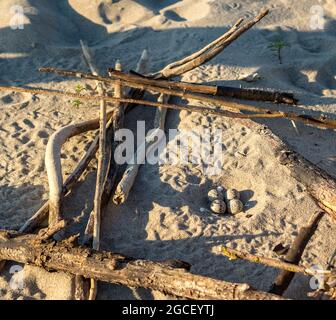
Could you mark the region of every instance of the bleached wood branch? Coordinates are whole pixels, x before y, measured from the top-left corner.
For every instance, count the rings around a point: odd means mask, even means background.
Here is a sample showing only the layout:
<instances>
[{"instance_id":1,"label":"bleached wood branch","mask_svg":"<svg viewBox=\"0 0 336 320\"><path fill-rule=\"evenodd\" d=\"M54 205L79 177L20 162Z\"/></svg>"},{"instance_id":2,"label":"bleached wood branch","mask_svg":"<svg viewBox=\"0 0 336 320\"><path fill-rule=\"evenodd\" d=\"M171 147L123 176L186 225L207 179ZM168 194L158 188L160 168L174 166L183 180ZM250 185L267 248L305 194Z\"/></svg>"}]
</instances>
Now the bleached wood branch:
<instances>
[{"instance_id":1,"label":"bleached wood branch","mask_svg":"<svg viewBox=\"0 0 336 320\"><path fill-rule=\"evenodd\" d=\"M164 127L167 110L166 108L158 108L156 112L154 124L154 131L147 135L144 142L137 149L133 158L128 160L128 163L133 163L128 165L116 189L115 193L113 197L113 202L118 205L124 203L127 199L130 191L134 184L139 169L141 165L144 161L147 155L161 143L163 136L155 142L155 138L159 135L156 134L161 130L164 130ZM165 104L169 102L169 96L159 95L158 101Z\"/></svg>"},{"instance_id":2,"label":"bleached wood branch","mask_svg":"<svg viewBox=\"0 0 336 320\"><path fill-rule=\"evenodd\" d=\"M200 50L200 51L193 54L189 57L183 59L179 62L176 62L167 66L157 73L151 75L154 79L165 78L170 78L178 76L198 67L212 59L220 53L229 45L238 38L245 32L251 28L268 14L270 10L263 10L260 14L250 21L241 26L242 21L240 20L236 23L234 27L225 35L225 34L211 44Z\"/></svg>"},{"instance_id":3,"label":"bleached wood branch","mask_svg":"<svg viewBox=\"0 0 336 320\"><path fill-rule=\"evenodd\" d=\"M102 99L100 100L99 123L99 137L98 160L97 174L93 213L93 241L92 248L99 251L100 239L101 211L102 210L101 203L103 192L106 172L107 172L106 164L107 160L106 131L107 118L106 111L106 101ZM81 40L80 41L84 59L92 74L98 76L99 74L97 67L94 65L90 50L86 43ZM93 300L96 298L97 290L97 284L92 278L90 282L91 284L89 294L89 300ZM99 95L105 96L106 92L104 82L96 81L97 88ZM78 280L77 278L76 285L82 285L83 281ZM79 292L81 291L78 287L75 292Z\"/></svg>"},{"instance_id":4,"label":"bleached wood branch","mask_svg":"<svg viewBox=\"0 0 336 320\"><path fill-rule=\"evenodd\" d=\"M49 138L46 150L45 161L49 185L49 200L48 204L49 208L49 224L55 223L62 219L62 198L64 193L61 160L61 149L63 144L69 139L74 136L88 131L97 129L99 124L98 120L96 119L91 120L75 124L71 124L58 130ZM82 163L87 163L87 157L83 158L78 167L82 167ZM91 153L96 146L90 150ZM24 228L27 228L26 224Z\"/></svg>"},{"instance_id":5,"label":"bleached wood branch","mask_svg":"<svg viewBox=\"0 0 336 320\"><path fill-rule=\"evenodd\" d=\"M147 51L148 50L144 50L141 55L136 68L137 72L146 73L148 72L149 66L149 57ZM89 217L88 222L85 229L84 237L82 243L83 245L87 245L91 241L93 232L93 216L92 213ZM131 97L140 95L134 90L129 89L131 88L127 88L124 93L126 97L129 96ZM114 182L113 183L114 178L110 176L109 180L111 181L107 181L105 185L105 188L111 189ZM127 112L127 104L124 104L124 107ZM110 191L106 191L106 195L110 193ZM119 102L120 100L115 101L114 99L114 102ZM116 169L116 165L115 167L111 169ZM122 101L120 102L124 102L126 101ZM111 162L110 165L111 167Z\"/></svg>"},{"instance_id":6,"label":"bleached wood branch","mask_svg":"<svg viewBox=\"0 0 336 320\"><path fill-rule=\"evenodd\" d=\"M208 51L219 45L224 41L228 39L239 27L244 20L244 19L241 18L224 34L198 51L182 59L169 64L165 67L158 73L163 74L166 70L171 70L175 68L185 64L197 58Z\"/></svg>"}]
</instances>

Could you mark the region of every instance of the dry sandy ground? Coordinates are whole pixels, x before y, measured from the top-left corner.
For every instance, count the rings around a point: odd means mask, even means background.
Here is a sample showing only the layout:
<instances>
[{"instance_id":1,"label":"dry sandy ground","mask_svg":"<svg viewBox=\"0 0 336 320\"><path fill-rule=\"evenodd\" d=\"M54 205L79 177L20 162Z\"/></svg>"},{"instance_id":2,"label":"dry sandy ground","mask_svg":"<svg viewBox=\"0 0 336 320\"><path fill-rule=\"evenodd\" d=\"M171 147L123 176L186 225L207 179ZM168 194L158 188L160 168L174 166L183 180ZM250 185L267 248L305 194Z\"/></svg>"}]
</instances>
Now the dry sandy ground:
<instances>
[{"instance_id":1,"label":"dry sandy ground","mask_svg":"<svg viewBox=\"0 0 336 320\"><path fill-rule=\"evenodd\" d=\"M118 1L66 0L53 1L37 0L1 0L0 5L0 83L8 85L32 85L73 91L79 81L41 74L36 70L42 65L81 70L87 70L81 56L79 39L85 39L93 49L94 58L102 72L120 58L125 70L134 68L143 49L147 49L151 58L151 70L156 71L165 65L194 51L219 36L240 17L251 18L264 7L271 8L271 14L211 62L183 76L183 80L188 81L271 88L294 91L301 100L298 110L305 114L336 116L336 20L336 4L334 0L319 1L223 0L122 0ZM143 165L127 203L117 208L110 204L103 217L102 248L142 258L155 259L180 258L192 264L191 272L229 281L246 282L262 290L268 289L278 271L273 269L240 261L231 262L215 253L219 245L226 244L238 249L276 258L273 248L277 243L290 244L301 226L317 208L302 186L295 182L277 162L273 154L259 135L235 121L185 112L169 111L166 127L191 130L200 135L202 129L223 129L222 147L226 150L221 173L215 176L204 175L201 165L184 164L170 165ZM97 116L97 109L93 104L73 107L70 99L46 97L6 92L0 92L0 228L17 228L39 208L48 195L47 179L44 165L44 154L49 135L62 126ZM290 145L310 160L336 177L336 133L331 130L320 130L297 123L299 136L287 120L262 121ZM0 276L0 299L72 299L73 284L71 276L60 273L47 273L33 267L24 267L25 288L14 291L9 284L14 265L9 263ZM91 210L95 178L95 160L91 167L66 200L66 211L75 221L74 231L83 229ZM241 191L246 211L236 216L219 216L200 211L200 207L207 207L206 192L213 185L236 188ZM325 266L335 250L336 225L326 215L305 251L303 259L307 265ZM159 293L100 283L98 299L139 299L166 298ZM63 152L64 173L69 174L92 137L92 133L72 139L66 143ZM296 276L285 296L292 298L304 298L310 289L308 277ZM128 127L135 129L137 120L146 120L147 130L152 126L154 110L138 107L127 119ZM9 25L13 15L10 9L14 4L25 7L24 30L12 30ZM323 30L312 30L310 23L312 6L318 4L323 8L326 20ZM267 47L279 34L290 45L284 49L282 66ZM238 80L242 75L257 71L261 76L260 81L250 84Z\"/></svg>"}]
</instances>

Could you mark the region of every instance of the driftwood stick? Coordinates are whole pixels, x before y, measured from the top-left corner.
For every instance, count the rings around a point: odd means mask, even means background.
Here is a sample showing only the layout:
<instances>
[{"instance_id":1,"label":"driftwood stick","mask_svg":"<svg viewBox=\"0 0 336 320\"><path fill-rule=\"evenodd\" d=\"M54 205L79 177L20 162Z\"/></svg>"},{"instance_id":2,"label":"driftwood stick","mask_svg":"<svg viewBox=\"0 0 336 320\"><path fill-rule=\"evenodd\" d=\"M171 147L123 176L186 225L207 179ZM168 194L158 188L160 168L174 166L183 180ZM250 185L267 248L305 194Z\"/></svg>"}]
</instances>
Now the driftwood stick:
<instances>
[{"instance_id":1,"label":"driftwood stick","mask_svg":"<svg viewBox=\"0 0 336 320\"><path fill-rule=\"evenodd\" d=\"M300 229L298 234L289 250L284 259L287 263L296 264L300 262L302 255L309 241L313 235L317 228L319 222L325 213L320 211L313 214L309 220L308 224ZM270 292L275 294L282 295L286 291L290 284L295 274L289 270L285 270L280 272L271 287Z\"/></svg>"},{"instance_id":2,"label":"driftwood stick","mask_svg":"<svg viewBox=\"0 0 336 320\"><path fill-rule=\"evenodd\" d=\"M290 112L275 111L264 108L261 108L222 99L205 95L185 92L156 86L156 80L145 79L153 84L144 84L144 78L133 74L126 74L110 69L110 73L116 78L120 79L123 85L142 90L149 90L160 93L204 102L222 106L222 107L237 110L244 110L249 112L253 112L256 114L244 114L237 116L229 115L233 117L246 118L287 118L285 119L300 121L304 123L324 128L336 128L336 120L330 119L323 116L321 117L314 117L307 115L301 115L296 113ZM51 68L41 68L40 71L53 72L69 76L78 76L92 79L92 75L85 74L80 72L71 71L67 71ZM86 96L66 93L66 95L80 99L95 100L99 97L95 96L90 97ZM38 89L34 92L35 94L42 93L51 95L51 91ZM99 80L109 82L115 82L115 80L110 78L99 77ZM146 102L146 105L151 106L158 106L153 103ZM29 92L33 89L23 88L18 88ZM55 95L63 95L59 91L55 91ZM195 106L189 106L190 109L195 109ZM111 101L112 97L108 97L107 100ZM5 87L0 87L0 90L4 90ZM204 112L209 109L203 108ZM7 87L9 91L11 87ZM215 113L218 111L213 109ZM130 100L128 103L132 103Z\"/></svg>"},{"instance_id":3,"label":"driftwood stick","mask_svg":"<svg viewBox=\"0 0 336 320\"><path fill-rule=\"evenodd\" d=\"M101 215L103 208L102 198L107 177L110 160L113 155L111 150L112 146L111 141L105 141L106 135L106 130L104 130L104 143L103 147L101 151L104 155L99 162L97 174L97 184L95 200L95 204L93 214L93 235L92 246L94 250L99 250L100 244L100 235ZM90 279L90 283L89 300L95 300L97 295L97 283L95 279ZM120 99L121 95L121 86L115 83L114 90L114 96ZM121 114L122 118L123 115L120 111L120 103L116 103L114 107L116 110L116 114ZM121 65L118 60L116 63L116 70L121 71ZM100 141L102 141L102 136L101 138L102 132L100 135ZM106 105L104 111L106 114ZM98 181L99 183L99 189L98 186ZM105 106L105 100L104 103Z\"/></svg>"},{"instance_id":4,"label":"driftwood stick","mask_svg":"<svg viewBox=\"0 0 336 320\"><path fill-rule=\"evenodd\" d=\"M90 144L88 149L77 165L73 172L67 177L63 185L62 191L64 196L71 190L73 186L78 180L85 170L86 168L93 158L95 154L98 149L98 145L99 137L97 136ZM47 201L32 217L28 219L25 223L19 230L19 232L24 233L29 233L34 231L38 226L42 224L47 217L49 212L49 201Z\"/></svg>"},{"instance_id":5,"label":"driftwood stick","mask_svg":"<svg viewBox=\"0 0 336 320\"><path fill-rule=\"evenodd\" d=\"M204 85L196 85L195 87L188 85L181 84L177 85L178 82L148 79L141 76L133 73L129 74L119 72L110 68L108 73L114 78L122 81L123 84L127 86L144 90L149 90L162 93L184 98L191 99L222 106L228 108L253 112L266 113L273 114L277 114L276 112L263 108L256 107L244 104L209 96L203 93L214 95L212 91L207 89L202 92L202 90L198 88ZM197 90L193 91L197 86Z\"/></svg>"},{"instance_id":6,"label":"driftwood stick","mask_svg":"<svg viewBox=\"0 0 336 320\"><path fill-rule=\"evenodd\" d=\"M99 250L100 242L100 228L101 222L102 198L107 170L108 159L110 156L110 146L107 146L106 138L107 134L106 123L107 125L106 106L106 101L102 99L100 100L99 127L99 150L97 174L93 213L93 239L92 246L94 250ZM92 74L98 76L99 74L97 67L95 66L88 46L82 41L80 41L84 58ZM90 283L89 300L95 300L97 292L97 284L95 280L91 279ZM98 93L103 96L107 94L103 82L97 81L96 82ZM77 279L76 284L81 285L80 279ZM81 291L80 289L76 289L77 293ZM84 283L84 278L82 282Z\"/></svg>"},{"instance_id":7,"label":"driftwood stick","mask_svg":"<svg viewBox=\"0 0 336 320\"><path fill-rule=\"evenodd\" d=\"M116 179L118 172L118 167L114 160L114 154L117 144L113 139L116 131L122 124L119 122L124 118L117 114L115 115L112 127L114 129L108 135L111 145L111 156L108 170L104 187L104 191L102 200L103 206L106 206L109 200L114 188ZM93 217L91 213L85 230L84 237L82 243L84 245L88 245L92 239L93 229ZM149 63L148 55L146 50L144 50L137 65L138 71L141 72L147 72ZM125 95L132 97L141 97L143 93L136 90L127 89ZM119 106L124 108L125 113L130 110L127 103ZM117 100L113 102L118 102L121 100ZM121 111L121 107L117 110Z\"/></svg>"},{"instance_id":8,"label":"driftwood stick","mask_svg":"<svg viewBox=\"0 0 336 320\"><path fill-rule=\"evenodd\" d=\"M101 100L100 105L100 113L99 146L99 150L97 175L96 186L94 201L94 220L93 243L93 247L95 250L99 250L100 220L101 222L101 199L103 191L105 173L104 170L104 166L106 159L106 124L106 102L103 100ZM98 87L104 96L105 90L99 82Z\"/></svg>"},{"instance_id":9,"label":"driftwood stick","mask_svg":"<svg viewBox=\"0 0 336 320\"><path fill-rule=\"evenodd\" d=\"M87 248L77 247L66 241L60 243L36 241L35 237L30 234L11 238L0 237L0 260L10 260L30 265L35 265L48 270L55 270L107 282L124 285L131 287L141 287L160 291L174 296L192 299L227 299L279 300L284 298L275 295L254 290L248 285L231 283L189 273L185 269L173 268L161 263L127 257L109 252L98 252Z\"/></svg>"},{"instance_id":10,"label":"driftwood stick","mask_svg":"<svg viewBox=\"0 0 336 320\"><path fill-rule=\"evenodd\" d=\"M158 130L164 130L164 127L167 109L165 108L157 108L154 123L154 131L147 135L144 142L139 146L135 153L133 157L135 159L129 159L127 163L133 163L128 165L117 187L113 197L113 202L118 205L124 203L127 199L130 191L134 184L139 169L141 165L145 160L146 154L148 155L156 146L160 144L162 139L155 141L155 137L157 137ZM169 99L169 96L159 95L158 101L162 103L168 103Z\"/></svg>"},{"instance_id":11,"label":"driftwood stick","mask_svg":"<svg viewBox=\"0 0 336 320\"><path fill-rule=\"evenodd\" d=\"M294 264L270 258L260 256L240 251L223 246L220 252L231 260L242 259L254 263L262 264L271 267L286 271L287 272L304 274L310 276L315 276L322 273L322 271L315 270L311 268L307 268ZM333 276L333 272L327 270L323 271L323 275L327 276Z\"/></svg>"},{"instance_id":12,"label":"driftwood stick","mask_svg":"<svg viewBox=\"0 0 336 320\"><path fill-rule=\"evenodd\" d=\"M70 138L81 133L97 129L97 123L96 119L91 120L76 124L71 124L56 131L50 138L47 145L45 159L45 163L48 177L49 187L49 224L57 223L58 221L62 219L62 213L63 181L61 164L61 160L60 158L62 145Z\"/></svg>"},{"instance_id":13,"label":"driftwood stick","mask_svg":"<svg viewBox=\"0 0 336 320\"><path fill-rule=\"evenodd\" d=\"M146 77L133 71L130 71L130 75L134 75L140 78L135 78L136 82L144 84L154 85L160 87L181 90L185 92L205 94L214 96L234 98L257 101L268 101L276 103L293 104L297 104L298 100L294 98L293 93L285 92L279 92L271 90L252 89L242 88L238 88L227 86L218 86L194 83L183 82L177 81L172 81L161 79L157 79L154 83L152 78ZM124 80L132 80L129 78L124 78ZM118 78L118 74L116 74L116 78Z\"/></svg>"},{"instance_id":14,"label":"driftwood stick","mask_svg":"<svg viewBox=\"0 0 336 320\"><path fill-rule=\"evenodd\" d=\"M188 106L176 104L165 104L156 102L134 99L123 98L119 99L114 97L104 96L92 96L66 92L41 89L14 87L4 87L0 86L0 91L26 92L36 94L41 94L53 96L63 96L86 100L87 101L98 101L102 99L112 102L118 101L129 104L142 105L153 107L161 107L179 110L184 110L201 113L205 115L211 114L225 117L245 119L271 118L275 119L280 118L291 119L303 122L304 123L318 127L336 129L336 120L331 119L324 117L319 117L317 118L306 115L301 115L294 113L267 110L262 108L257 108L250 106L246 106L239 104L225 101L225 102L218 99L214 104L223 104L230 108L256 110L265 112L266 113L244 114L217 109L197 106L189 105ZM169 95L181 96L181 93L176 91L157 87L152 87L155 91ZM201 101L206 101L209 99L214 99L216 98L205 97L205 99L202 97L197 98L195 97L191 99L197 99ZM140 87L136 84L132 84L131 87Z\"/></svg>"},{"instance_id":15,"label":"driftwood stick","mask_svg":"<svg viewBox=\"0 0 336 320\"><path fill-rule=\"evenodd\" d=\"M209 61L219 54L221 52L229 45L238 38L245 32L251 28L268 14L270 10L264 10L256 17L250 21L239 27L240 23L238 21L238 26L226 39L225 34L221 40L220 40L213 46L210 45L210 49L203 52L198 56L196 52L196 58L189 59L185 58L187 62L181 65L176 64L176 66L165 68L158 73L152 75L153 78L169 78L181 75L191 70L196 68Z\"/></svg>"},{"instance_id":16,"label":"driftwood stick","mask_svg":"<svg viewBox=\"0 0 336 320\"><path fill-rule=\"evenodd\" d=\"M211 49L212 49L218 45L223 41L228 39L238 28L244 20L244 19L241 18L224 34L198 51L182 59L167 65L167 66L162 69L159 73L161 73L161 74L167 70L171 70L175 68L185 64L199 57Z\"/></svg>"}]
</instances>

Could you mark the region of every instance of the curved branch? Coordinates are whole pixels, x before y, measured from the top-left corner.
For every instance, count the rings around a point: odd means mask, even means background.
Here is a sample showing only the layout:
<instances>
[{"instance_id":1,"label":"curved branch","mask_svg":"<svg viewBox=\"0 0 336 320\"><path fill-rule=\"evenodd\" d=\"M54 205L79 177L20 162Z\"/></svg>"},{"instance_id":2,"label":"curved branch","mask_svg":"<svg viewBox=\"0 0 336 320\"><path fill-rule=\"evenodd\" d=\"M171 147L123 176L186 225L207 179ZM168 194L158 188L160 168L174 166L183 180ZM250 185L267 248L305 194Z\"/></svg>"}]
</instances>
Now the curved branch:
<instances>
[{"instance_id":1,"label":"curved branch","mask_svg":"<svg viewBox=\"0 0 336 320\"><path fill-rule=\"evenodd\" d=\"M56 131L50 138L47 145L45 159L45 163L48 177L49 187L49 225L57 222L62 219L61 210L62 205L61 201L64 189L63 186L63 180L61 164L61 150L62 146L67 140L76 135L89 131L98 129L99 125L99 119L95 119L75 124L71 124ZM91 155L96 147L94 142L88 153ZM75 179L75 175L73 175L67 185L69 185ZM84 162L87 163L87 157L82 160L77 168ZM113 111L109 111L109 116L113 115ZM45 211L42 207L40 210Z\"/></svg>"}]
</instances>

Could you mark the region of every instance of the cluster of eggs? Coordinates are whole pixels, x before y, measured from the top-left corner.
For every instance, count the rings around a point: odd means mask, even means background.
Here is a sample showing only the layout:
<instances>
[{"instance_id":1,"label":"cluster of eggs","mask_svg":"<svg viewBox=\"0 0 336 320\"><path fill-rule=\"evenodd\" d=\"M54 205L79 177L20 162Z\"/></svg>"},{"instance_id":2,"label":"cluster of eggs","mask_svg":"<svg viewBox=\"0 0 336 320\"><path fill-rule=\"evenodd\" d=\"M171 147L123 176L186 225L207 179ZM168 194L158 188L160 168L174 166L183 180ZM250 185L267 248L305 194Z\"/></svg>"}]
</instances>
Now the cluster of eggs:
<instances>
[{"instance_id":1,"label":"cluster of eggs","mask_svg":"<svg viewBox=\"0 0 336 320\"><path fill-rule=\"evenodd\" d=\"M221 186L215 189L211 189L208 193L208 198L210 202L210 207L211 211L217 214L223 214L227 211L232 214L236 214L242 212L245 207L240 199L240 192L235 189L228 189L225 191Z\"/></svg>"}]
</instances>

